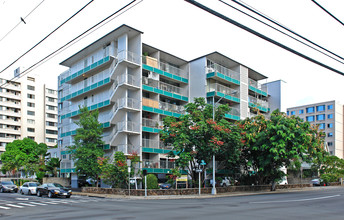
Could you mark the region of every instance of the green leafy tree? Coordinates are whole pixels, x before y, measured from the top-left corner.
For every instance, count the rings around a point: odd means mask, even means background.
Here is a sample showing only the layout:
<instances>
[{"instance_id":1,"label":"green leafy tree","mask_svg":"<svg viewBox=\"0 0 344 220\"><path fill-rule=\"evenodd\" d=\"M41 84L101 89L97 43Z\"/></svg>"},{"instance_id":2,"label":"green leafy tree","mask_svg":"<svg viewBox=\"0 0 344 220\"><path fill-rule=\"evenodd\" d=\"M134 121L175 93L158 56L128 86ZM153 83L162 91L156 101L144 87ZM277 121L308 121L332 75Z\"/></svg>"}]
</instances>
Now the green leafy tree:
<instances>
[{"instance_id":1,"label":"green leafy tree","mask_svg":"<svg viewBox=\"0 0 344 220\"><path fill-rule=\"evenodd\" d=\"M239 125L246 131L245 136L245 144L242 150L241 161L244 168L253 183L264 184L272 183L272 190L275 190L275 183L282 178L285 174L281 171L281 167L300 166L303 161L310 163L316 158L322 157L323 151L323 134L318 132L318 127L313 126L299 118L294 116L288 117L287 115L276 110L271 115L270 119L266 118L261 114L253 118L248 118L242 121Z\"/></svg>"},{"instance_id":2,"label":"green leafy tree","mask_svg":"<svg viewBox=\"0 0 344 220\"><path fill-rule=\"evenodd\" d=\"M101 174L100 176L104 182L104 183L113 187L114 188L127 188L128 186L128 180L129 176L128 170L127 159L131 160L131 168L130 176L133 176L135 171L133 168L139 161L140 163L139 157L137 154L133 154L126 157L123 152L119 151L117 151L114 155L113 163L110 163L110 158L98 158L98 163L101 170Z\"/></svg>"},{"instance_id":3,"label":"green leafy tree","mask_svg":"<svg viewBox=\"0 0 344 220\"><path fill-rule=\"evenodd\" d=\"M57 177L57 170L60 166L60 161L62 161L58 158L49 158L46 163L46 171L54 177Z\"/></svg>"},{"instance_id":4,"label":"green leafy tree","mask_svg":"<svg viewBox=\"0 0 344 220\"><path fill-rule=\"evenodd\" d=\"M99 114L98 110L93 111L89 111L86 107L80 108L80 119L74 123L80 127L76 130L76 134L74 137L74 144L68 148L71 150L75 166L76 172L79 175L85 175L89 178L94 179L98 181L98 177L101 172L97 161L99 157L103 157L104 153L103 148L104 143L102 140L102 134L103 130L101 124L98 120L98 116Z\"/></svg>"},{"instance_id":5,"label":"green leafy tree","mask_svg":"<svg viewBox=\"0 0 344 220\"><path fill-rule=\"evenodd\" d=\"M27 138L22 139L24 140L16 140L6 145L6 151L1 155L1 159L3 164L2 168L2 172L5 173L9 171L17 171L21 170L27 175L33 174L45 169L44 160L47 150L47 145L43 143L37 144L34 140Z\"/></svg>"},{"instance_id":6,"label":"green leafy tree","mask_svg":"<svg viewBox=\"0 0 344 220\"><path fill-rule=\"evenodd\" d=\"M149 174L146 176L147 180L147 189L159 189L158 182L158 181L157 177L153 174ZM143 180L143 185L145 185L145 177Z\"/></svg>"},{"instance_id":7,"label":"green leafy tree","mask_svg":"<svg viewBox=\"0 0 344 220\"><path fill-rule=\"evenodd\" d=\"M332 182L337 182L339 178L343 178L344 176L344 160L339 158L335 156L325 155L321 162L317 164L314 164L318 169L320 173L320 176L326 184Z\"/></svg>"},{"instance_id":8,"label":"green leafy tree","mask_svg":"<svg viewBox=\"0 0 344 220\"><path fill-rule=\"evenodd\" d=\"M226 166L234 164L239 160L241 141L241 128L225 119L225 115L230 109L228 105L220 105L216 108L215 115L215 120L213 120L213 106L206 103L204 98L195 98L194 103L188 103L185 107L187 114L183 115L178 118L172 117L168 117L164 118L163 130L160 132L162 141L167 145L173 146L173 150L169 154L170 157L179 156L176 160L176 165L182 169L186 169L194 181L198 176L194 171L198 163L204 160L208 166L214 154L218 160L225 161Z\"/></svg>"}]
</instances>

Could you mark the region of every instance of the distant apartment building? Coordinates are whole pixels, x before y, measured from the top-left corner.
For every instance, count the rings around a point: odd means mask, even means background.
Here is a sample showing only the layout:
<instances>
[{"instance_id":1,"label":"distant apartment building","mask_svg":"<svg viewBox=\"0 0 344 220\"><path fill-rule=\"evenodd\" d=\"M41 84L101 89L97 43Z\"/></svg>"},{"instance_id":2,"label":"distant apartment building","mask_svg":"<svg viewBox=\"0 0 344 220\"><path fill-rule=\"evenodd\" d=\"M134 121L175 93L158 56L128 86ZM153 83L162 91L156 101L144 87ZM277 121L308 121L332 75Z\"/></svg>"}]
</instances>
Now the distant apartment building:
<instances>
[{"instance_id":1,"label":"distant apartment building","mask_svg":"<svg viewBox=\"0 0 344 220\"><path fill-rule=\"evenodd\" d=\"M344 136L343 128L344 124L344 106L335 101L330 101L326 102L323 102L289 108L287 110L287 115L293 115L297 116L311 124L319 125L319 130L326 133L325 140L326 144L328 148L329 153L343 159L344 157L344 146L343 142Z\"/></svg>"},{"instance_id":2,"label":"distant apartment building","mask_svg":"<svg viewBox=\"0 0 344 220\"><path fill-rule=\"evenodd\" d=\"M21 78L13 80L0 79L0 85L2 85L0 89L0 152L4 152L7 143L27 137L39 143L46 143L49 147L53 147L57 145L57 91L52 89L46 88L45 84L38 81L36 77L26 76ZM55 149L53 157L58 157L59 152Z\"/></svg>"},{"instance_id":3,"label":"distant apartment building","mask_svg":"<svg viewBox=\"0 0 344 220\"><path fill-rule=\"evenodd\" d=\"M128 155L137 152L142 162L139 168L155 174L160 179L164 179L166 174L174 167L174 159L168 158L167 153L171 151L171 146L165 146L161 140L159 133L163 118L167 116L178 117L185 113L183 106L197 97L205 97L209 103L216 103L229 104L231 109L226 116L228 120L236 121L247 117L256 115L258 111L266 115L270 113L269 104L269 95L266 86L260 84L261 80L265 80L267 77L217 52L206 55L191 61L187 61L169 53L146 44L142 43L142 32L126 25L122 25L116 29L60 63L70 69L60 75L58 79L58 104L59 108L58 143L61 150L61 172L65 176L72 176L72 187L76 186L77 181L74 164L67 146L73 145L73 137L76 133L77 126L74 122L79 119L79 106L87 106L89 110L99 109L99 121L104 128L103 137L105 154L110 157L117 151L121 151Z\"/></svg>"}]
</instances>

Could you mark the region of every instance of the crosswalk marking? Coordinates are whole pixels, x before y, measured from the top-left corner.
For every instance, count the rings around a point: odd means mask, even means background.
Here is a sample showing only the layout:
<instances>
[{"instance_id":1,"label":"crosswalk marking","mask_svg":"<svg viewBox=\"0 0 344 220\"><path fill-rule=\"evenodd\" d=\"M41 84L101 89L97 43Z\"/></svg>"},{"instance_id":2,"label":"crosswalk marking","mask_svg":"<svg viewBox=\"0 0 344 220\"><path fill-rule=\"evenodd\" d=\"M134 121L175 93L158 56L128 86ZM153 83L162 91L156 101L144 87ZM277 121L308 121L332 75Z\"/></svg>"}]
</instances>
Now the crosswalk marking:
<instances>
[{"instance_id":1,"label":"crosswalk marking","mask_svg":"<svg viewBox=\"0 0 344 220\"><path fill-rule=\"evenodd\" d=\"M29 202L30 204L41 205L48 205L46 204L34 202Z\"/></svg>"},{"instance_id":2,"label":"crosswalk marking","mask_svg":"<svg viewBox=\"0 0 344 220\"><path fill-rule=\"evenodd\" d=\"M54 202L44 201L44 203L51 204L60 204L58 202Z\"/></svg>"},{"instance_id":3,"label":"crosswalk marking","mask_svg":"<svg viewBox=\"0 0 344 220\"><path fill-rule=\"evenodd\" d=\"M30 206L31 207L36 206L36 205L25 203L18 203L19 205Z\"/></svg>"},{"instance_id":4,"label":"crosswalk marking","mask_svg":"<svg viewBox=\"0 0 344 220\"><path fill-rule=\"evenodd\" d=\"M7 206L19 208L24 208L24 206L22 206L11 204L6 204Z\"/></svg>"},{"instance_id":5,"label":"crosswalk marking","mask_svg":"<svg viewBox=\"0 0 344 220\"><path fill-rule=\"evenodd\" d=\"M11 209L8 207L0 206L1 209Z\"/></svg>"}]
</instances>

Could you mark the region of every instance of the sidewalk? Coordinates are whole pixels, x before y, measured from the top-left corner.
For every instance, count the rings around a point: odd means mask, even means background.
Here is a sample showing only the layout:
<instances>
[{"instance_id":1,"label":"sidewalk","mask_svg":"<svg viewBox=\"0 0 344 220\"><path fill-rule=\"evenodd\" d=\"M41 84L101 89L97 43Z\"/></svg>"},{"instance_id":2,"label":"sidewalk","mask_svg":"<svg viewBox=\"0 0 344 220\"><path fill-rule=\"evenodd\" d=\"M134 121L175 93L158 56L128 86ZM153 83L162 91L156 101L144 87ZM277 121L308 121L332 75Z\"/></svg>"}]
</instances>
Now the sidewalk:
<instances>
[{"instance_id":1,"label":"sidewalk","mask_svg":"<svg viewBox=\"0 0 344 220\"><path fill-rule=\"evenodd\" d=\"M222 193L214 195L209 194L205 194L197 195L199 194L187 195L176 195L148 196L147 197L141 196L128 196L124 195L104 194L89 193L79 192L73 192L73 195L87 196L89 197L108 198L117 199L146 200L154 199L152 200L167 199L195 199L216 198L220 197L241 196L246 196L263 194L284 193L301 191L305 191L320 190L325 188L336 187L341 187L339 186L329 186L325 187L313 187L299 188L285 189L281 189L274 191L267 191L245 192L238 192Z\"/></svg>"}]
</instances>

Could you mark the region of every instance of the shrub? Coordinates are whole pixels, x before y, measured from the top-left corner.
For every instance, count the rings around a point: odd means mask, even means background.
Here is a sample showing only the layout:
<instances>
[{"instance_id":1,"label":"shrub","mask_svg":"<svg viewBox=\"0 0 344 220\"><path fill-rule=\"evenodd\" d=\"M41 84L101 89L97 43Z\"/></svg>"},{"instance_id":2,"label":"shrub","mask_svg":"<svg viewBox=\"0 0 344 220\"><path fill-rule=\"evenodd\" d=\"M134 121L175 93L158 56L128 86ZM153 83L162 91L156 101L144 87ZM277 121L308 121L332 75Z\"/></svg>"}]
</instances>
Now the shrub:
<instances>
[{"instance_id":1,"label":"shrub","mask_svg":"<svg viewBox=\"0 0 344 220\"><path fill-rule=\"evenodd\" d=\"M147 189L157 189L159 188L158 184L158 180L156 176L153 174L148 174L146 178L147 178ZM144 182L145 178L144 177L143 182L143 187L144 189L145 180Z\"/></svg>"}]
</instances>

